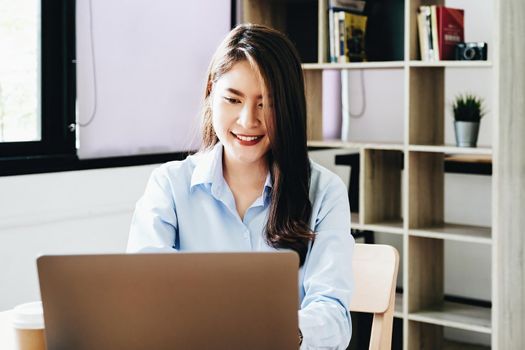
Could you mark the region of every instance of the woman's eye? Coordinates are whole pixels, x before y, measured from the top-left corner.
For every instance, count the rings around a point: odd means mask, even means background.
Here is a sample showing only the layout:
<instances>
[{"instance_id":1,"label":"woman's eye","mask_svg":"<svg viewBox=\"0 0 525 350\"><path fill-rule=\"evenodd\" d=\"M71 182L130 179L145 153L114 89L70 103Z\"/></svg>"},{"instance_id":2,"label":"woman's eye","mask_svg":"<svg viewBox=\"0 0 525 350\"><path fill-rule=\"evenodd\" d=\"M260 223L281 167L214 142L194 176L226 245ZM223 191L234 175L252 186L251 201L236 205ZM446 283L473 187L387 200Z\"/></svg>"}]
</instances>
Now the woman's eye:
<instances>
[{"instance_id":1,"label":"woman's eye","mask_svg":"<svg viewBox=\"0 0 525 350\"><path fill-rule=\"evenodd\" d=\"M224 97L225 100L229 103L234 104L239 103L241 102L237 99L236 98Z\"/></svg>"}]
</instances>

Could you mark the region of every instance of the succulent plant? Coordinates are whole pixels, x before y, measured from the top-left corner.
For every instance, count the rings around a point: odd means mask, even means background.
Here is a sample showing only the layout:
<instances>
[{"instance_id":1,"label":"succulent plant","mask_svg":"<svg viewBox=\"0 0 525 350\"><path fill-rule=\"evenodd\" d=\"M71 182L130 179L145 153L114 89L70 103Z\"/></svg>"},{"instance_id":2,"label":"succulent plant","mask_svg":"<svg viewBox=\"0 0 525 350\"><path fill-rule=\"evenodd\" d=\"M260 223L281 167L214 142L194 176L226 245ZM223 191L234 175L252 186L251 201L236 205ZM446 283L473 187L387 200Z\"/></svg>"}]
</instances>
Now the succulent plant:
<instances>
[{"instance_id":1,"label":"succulent plant","mask_svg":"<svg viewBox=\"0 0 525 350\"><path fill-rule=\"evenodd\" d=\"M476 96L471 94L465 94L463 95L458 95L455 99L453 105L453 109L454 117L455 121L474 122L480 122L481 118L485 115L485 110L482 98Z\"/></svg>"}]
</instances>

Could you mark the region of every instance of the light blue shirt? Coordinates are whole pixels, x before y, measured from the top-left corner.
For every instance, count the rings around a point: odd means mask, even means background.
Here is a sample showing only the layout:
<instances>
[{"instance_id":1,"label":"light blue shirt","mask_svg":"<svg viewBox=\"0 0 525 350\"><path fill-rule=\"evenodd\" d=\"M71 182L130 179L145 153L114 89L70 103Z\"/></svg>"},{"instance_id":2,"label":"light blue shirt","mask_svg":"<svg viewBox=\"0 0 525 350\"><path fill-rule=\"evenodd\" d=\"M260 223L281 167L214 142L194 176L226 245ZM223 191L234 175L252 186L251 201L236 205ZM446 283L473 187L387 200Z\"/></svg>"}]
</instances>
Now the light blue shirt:
<instances>
[{"instance_id":1,"label":"light blue shirt","mask_svg":"<svg viewBox=\"0 0 525 350\"><path fill-rule=\"evenodd\" d=\"M222 164L223 146L219 143L211 151L198 153L182 161L168 162L153 171L143 197L138 201L132 221L127 252L161 251L197 251L201 252L250 251L276 251L264 239L264 230L268 215L272 185L268 174L263 192L247 210L242 221L237 211L233 195L223 177ZM301 349L346 349L351 337L351 325L349 306L353 285L351 261L354 243L350 228L350 211L346 186L337 176L321 166L311 162L310 200L312 204L311 229L316 235L315 241L310 247L304 264L299 271L299 288L300 298L299 325L304 337Z\"/></svg>"}]
</instances>

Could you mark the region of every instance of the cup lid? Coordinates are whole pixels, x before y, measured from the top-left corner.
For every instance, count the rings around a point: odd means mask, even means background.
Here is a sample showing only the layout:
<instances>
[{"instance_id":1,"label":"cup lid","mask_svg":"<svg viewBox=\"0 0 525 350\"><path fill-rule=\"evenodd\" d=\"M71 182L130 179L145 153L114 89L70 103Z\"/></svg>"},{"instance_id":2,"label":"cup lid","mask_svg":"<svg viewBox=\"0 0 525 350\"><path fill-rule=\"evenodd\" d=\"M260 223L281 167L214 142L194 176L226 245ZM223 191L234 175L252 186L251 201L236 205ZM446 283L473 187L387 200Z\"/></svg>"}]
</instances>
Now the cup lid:
<instances>
[{"instance_id":1,"label":"cup lid","mask_svg":"<svg viewBox=\"0 0 525 350\"><path fill-rule=\"evenodd\" d=\"M14 308L12 314L12 319L13 327L19 329L44 329L44 323L42 303L41 301L37 301L19 305Z\"/></svg>"}]
</instances>

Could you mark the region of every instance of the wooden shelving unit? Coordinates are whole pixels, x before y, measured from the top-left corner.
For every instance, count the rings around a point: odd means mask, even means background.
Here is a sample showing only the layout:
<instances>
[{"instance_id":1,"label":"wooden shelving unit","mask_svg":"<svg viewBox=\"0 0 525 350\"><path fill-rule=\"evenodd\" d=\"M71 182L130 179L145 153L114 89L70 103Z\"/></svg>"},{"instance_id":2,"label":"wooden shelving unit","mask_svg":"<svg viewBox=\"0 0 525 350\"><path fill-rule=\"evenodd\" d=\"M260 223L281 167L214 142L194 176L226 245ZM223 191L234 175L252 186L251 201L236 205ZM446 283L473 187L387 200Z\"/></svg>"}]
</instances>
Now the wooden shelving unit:
<instances>
[{"instance_id":1,"label":"wooden shelving unit","mask_svg":"<svg viewBox=\"0 0 525 350\"><path fill-rule=\"evenodd\" d=\"M420 5L445 5L444 0L405 0L403 25L404 58L392 61L334 64L328 62L328 25L326 17L328 0L291 1L241 0L242 21L269 25L286 32L287 28L285 6L317 6L317 18L304 18L304 25L317 25L317 30L308 33L308 40L314 43L318 53L317 61L308 60L303 62L308 110L308 146L315 148L341 148L358 153L360 158L359 213L352 213L352 228L394 234L402 237L403 255L400 266L403 274L403 294L396 295L395 317L403 319L403 349L410 349L486 349L487 347L462 344L444 339L443 327L450 327L494 336L497 325L492 309L444 301L444 253L446 241L457 241L475 245L496 246L494 228L444 222L444 158L466 158L492 163L498 150L491 147L461 148L445 143L445 70L450 69L498 69L497 48L492 47L492 61L461 61L423 62L419 60L419 49L416 14ZM403 140L397 143L377 142L347 142L339 140L322 140L322 72L334 70L404 70L404 83L399 88L404 90ZM497 295L497 286L493 283L492 295ZM497 126L498 111L494 111L493 117ZM497 348L493 337L493 348Z\"/></svg>"}]
</instances>

